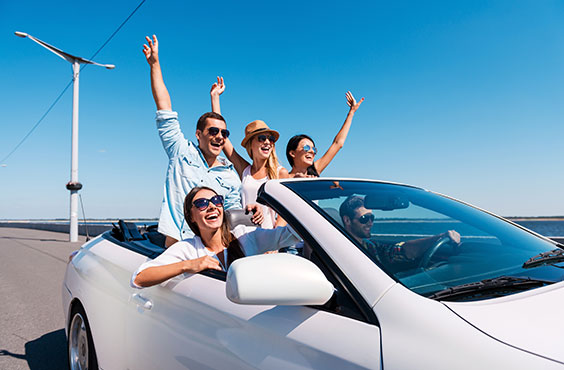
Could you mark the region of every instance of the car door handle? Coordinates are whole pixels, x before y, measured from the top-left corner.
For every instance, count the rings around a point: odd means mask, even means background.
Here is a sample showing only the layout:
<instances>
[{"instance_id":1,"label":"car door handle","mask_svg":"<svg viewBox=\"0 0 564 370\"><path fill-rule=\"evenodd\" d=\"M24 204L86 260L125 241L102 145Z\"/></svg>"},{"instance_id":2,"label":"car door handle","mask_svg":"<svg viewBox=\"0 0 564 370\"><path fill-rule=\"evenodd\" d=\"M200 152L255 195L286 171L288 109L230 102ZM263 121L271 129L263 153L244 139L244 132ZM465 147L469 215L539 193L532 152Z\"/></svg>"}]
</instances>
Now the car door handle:
<instances>
[{"instance_id":1,"label":"car door handle","mask_svg":"<svg viewBox=\"0 0 564 370\"><path fill-rule=\"evenodd\" d=\"M132 298L135 303L143 308L148 310L152 309L153 305L152 301L146 298L145 298L139 294L133 294Z\"/></svg>"}]
</instances>

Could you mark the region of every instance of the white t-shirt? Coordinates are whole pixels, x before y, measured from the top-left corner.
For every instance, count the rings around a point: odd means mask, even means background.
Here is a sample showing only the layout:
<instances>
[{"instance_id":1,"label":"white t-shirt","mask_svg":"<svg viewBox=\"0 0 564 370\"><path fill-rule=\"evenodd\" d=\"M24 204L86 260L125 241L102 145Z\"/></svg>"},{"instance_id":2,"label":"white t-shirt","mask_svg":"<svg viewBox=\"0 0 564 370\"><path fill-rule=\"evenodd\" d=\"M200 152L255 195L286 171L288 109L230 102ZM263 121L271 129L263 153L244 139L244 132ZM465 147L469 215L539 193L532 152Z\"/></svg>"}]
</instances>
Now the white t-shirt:
<instances>
[{"instance_id":1,"label":"white t-shirt","mask_svg":"<svg viewBox=\"0 0 564 370\"><path fill-rule=\"evenodd\" d=\"M242 174L241 197L242 207L244 208L248 205L257 203L257 194L258 190L262 184L270 179L266 177L256 180L251 174L251 166L249 165L244 169ZM276 213L271 208L264 205L260 205L263 211L264 220L260 227L264 229L273 229L276 222Z\"/></svg>"},{"instance_id":2,"label":"white t-shirt","mask_svg":"<svg viewBox=\"0 0 564 370\"><path fill-rule=\"evenodd\" d=\"M242 225L239 225L232 230L233 235L238 239L243 253L247 256L262 254L268 251L276 250L296 244L300 239L290 227L280 227L273 229L264 229ZM196 236L194 238L188 239L175 243L155 259L147 261L140 266L132 276L130 284L135 288L142 288L134 283L136 276L146 268L165 265L206 256L206 255L217 258L215 254L204 246L200 237ZM227 248L223 253L225 260L220 262L221 266L225 269L227 258ZM190 276L187 272L184 276Z\"/></svg>"}]
</instances>

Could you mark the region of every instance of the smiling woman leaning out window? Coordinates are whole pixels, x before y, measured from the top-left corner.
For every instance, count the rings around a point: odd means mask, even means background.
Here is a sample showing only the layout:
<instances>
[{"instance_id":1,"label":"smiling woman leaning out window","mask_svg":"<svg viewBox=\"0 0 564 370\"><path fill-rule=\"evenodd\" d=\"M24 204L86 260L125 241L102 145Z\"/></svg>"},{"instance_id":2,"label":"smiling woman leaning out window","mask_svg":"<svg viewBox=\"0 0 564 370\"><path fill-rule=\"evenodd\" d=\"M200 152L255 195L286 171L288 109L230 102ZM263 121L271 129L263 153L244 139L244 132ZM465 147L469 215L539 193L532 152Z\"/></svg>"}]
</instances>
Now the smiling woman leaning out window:
<instances>
[{"instance_id":1,"label":"smiling woman leaning out window","mask_svg":"<svg viewBox=\"0 0 564 370\"><path fill-rule=\"evenodd\" d=\"M259 254L296 244L300 240L289 227L279 227L275 229L261 229L239 225L230 230L223 207L223 197L210 188L204 187L196 187L191 190L186 197L184 204L185 219L196 236L176 243L166 250L158 257L141 265L133 275L131 281L131 285L136 288L141 288L156 285L181 274L192 274L208 269L222 270L226 271L233 261L244 256Z\"/></svg>"}]
</instances>

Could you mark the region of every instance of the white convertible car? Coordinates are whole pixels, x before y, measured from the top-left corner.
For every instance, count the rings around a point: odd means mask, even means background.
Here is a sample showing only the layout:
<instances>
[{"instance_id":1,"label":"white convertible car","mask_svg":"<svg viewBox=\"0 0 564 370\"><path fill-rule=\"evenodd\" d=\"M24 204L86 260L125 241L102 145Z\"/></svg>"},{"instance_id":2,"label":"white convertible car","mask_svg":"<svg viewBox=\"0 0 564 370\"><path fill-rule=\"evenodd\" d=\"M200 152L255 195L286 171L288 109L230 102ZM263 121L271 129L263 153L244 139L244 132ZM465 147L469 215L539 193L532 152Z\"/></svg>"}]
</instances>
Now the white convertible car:
<instances>
[{"instance_id":1,"label":"white convertible car","mask_svg":"<svg viewBox=\"0 0 564 370\"><path fill-rule=\"evenodd\" d=\"M226 273L217 271L176 277L151 288L135 289L130 286L131 274L144 262L162 253L162 237L151 227L142 229L126 222L88 242L70 257L62 290L71 369L239 369L564 369L564 323L559 314L564 298L564 257L562 245L496 216L456 200L415 187L382 182L323 178L319 179L270 181L259 190L259 200L275 209L304 241L280 253L245 257L234 262ZM349 216L347 228L343 224L341 204L352 196L359 197L370 214L355 219ZM401 260L389 257L403 246L418 240L434 240L415 258ZM354 222L368 233L362 238L349 226ZM451 229L460 234L460 244L446 236Z\"/></svg>"}]
</instances>

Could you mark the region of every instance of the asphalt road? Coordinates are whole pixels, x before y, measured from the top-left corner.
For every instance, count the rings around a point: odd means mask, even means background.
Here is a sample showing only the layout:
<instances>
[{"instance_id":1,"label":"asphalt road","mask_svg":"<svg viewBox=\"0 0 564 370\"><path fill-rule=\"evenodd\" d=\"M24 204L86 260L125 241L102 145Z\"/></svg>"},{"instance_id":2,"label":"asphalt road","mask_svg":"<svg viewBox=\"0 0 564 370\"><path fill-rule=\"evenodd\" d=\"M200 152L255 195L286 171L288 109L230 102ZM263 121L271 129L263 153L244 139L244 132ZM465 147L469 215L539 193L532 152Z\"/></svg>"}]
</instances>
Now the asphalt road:
<instances>
[{"instance_id":1,"label":"asphalt road","mask_svg":"<svg viewBox=\"0 0 564 370\"><path fill-rule=\"evenodd\" d=\"M84 242L84 237L80 237L81 242L69 243L67 234L29 229L0 228L0 370L23 369L41 370L46 369L68 369L66 354L66 340L61 298L61 286L69 254Z\"/></svg>"}]
</instances>

